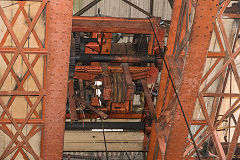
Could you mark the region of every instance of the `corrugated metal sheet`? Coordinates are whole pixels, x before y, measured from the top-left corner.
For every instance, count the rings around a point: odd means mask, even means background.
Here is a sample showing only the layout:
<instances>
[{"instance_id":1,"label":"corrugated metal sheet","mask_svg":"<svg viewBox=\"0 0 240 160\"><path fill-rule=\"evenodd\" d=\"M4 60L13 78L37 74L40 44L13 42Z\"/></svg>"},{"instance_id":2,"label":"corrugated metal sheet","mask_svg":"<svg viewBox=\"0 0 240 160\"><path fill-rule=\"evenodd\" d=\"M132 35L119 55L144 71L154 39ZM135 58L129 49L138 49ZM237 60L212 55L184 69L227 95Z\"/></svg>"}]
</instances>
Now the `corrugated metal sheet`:
<instances>
[{"instance_id":1,"label":"corrugated metal sheet","mask_svg":"<svg viewBox=\"0 0 240 160\"><path fill-rule=\"evenodd\" d=\"M134 8L130 6L121 0L103 0L90 9L85 13L84 12L83 16L93 16L97 15L98 11L98 9L100 10L100 14L105 16L118 17L139 18L146 18L147 16L142 13ZM168 0L155 0L154 3L153 15L157 17L162 17L162 19L166 20L170 20L171 18L171 10L172 10L168 2ZM150 10L150 0L128 0L131 2L135 4L141 8L149 12ZM79 9L84 7L88 4L92 2L92 0L75 0L74 7L74 13L76 13Z\"/></svg>"}]
</instances>

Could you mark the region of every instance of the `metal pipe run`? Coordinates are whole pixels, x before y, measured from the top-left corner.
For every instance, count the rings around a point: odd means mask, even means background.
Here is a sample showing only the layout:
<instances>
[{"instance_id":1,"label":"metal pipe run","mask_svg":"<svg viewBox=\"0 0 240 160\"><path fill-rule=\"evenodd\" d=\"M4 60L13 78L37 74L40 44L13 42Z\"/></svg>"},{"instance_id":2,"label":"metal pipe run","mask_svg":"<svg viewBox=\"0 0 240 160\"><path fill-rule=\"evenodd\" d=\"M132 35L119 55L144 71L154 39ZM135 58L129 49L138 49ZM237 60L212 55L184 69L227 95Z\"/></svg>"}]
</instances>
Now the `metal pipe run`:
<instances>
[{"instance_id":1,"label":"metal pipe run","mask_svg":"<svg viewBox=\"0 0 240 160\"><path fill-rule=\"evenodd\" d=\"M103 62L120 63L161 63L162 65L162 59L155 57L157 56L151 55L131 55L113 54L81 54L77 55L76 60L78 62Z\"/></svg>"},{"instance_id":2,"label":"metal pipe run","mask_svg":"<svg viewBox=\"0 0 240 160\"><path fill-rule=\"evenodd\" d=\"M143 131L144 129L144 122L103 122L104 126L104 129L119 129L135 131ZM66 122L65 125L65 130L85 130L98 129L102 129L102 123L100 122L84 122L84 126L82 122L76 122L71 124L71 122Z\"/></svg>"}]
</instances>

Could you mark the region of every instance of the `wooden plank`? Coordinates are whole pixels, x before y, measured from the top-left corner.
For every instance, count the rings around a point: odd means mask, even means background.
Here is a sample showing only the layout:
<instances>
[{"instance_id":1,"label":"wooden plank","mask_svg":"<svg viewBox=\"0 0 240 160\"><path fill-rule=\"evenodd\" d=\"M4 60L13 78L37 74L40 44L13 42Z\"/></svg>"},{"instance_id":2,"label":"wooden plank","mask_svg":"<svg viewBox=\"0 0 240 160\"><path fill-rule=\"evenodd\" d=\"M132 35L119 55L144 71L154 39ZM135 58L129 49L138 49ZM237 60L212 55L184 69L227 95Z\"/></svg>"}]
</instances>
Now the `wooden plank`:
<instances>
[{"instance_id":1,"label":"wooden plank","mask_svg":"<svg viewBox=\"0 0 240 160\"><path fill-rule=\"evenodd\" d=\"M77 143L86 142L103 142L103 136L101 131L65 131L65 136L64 141L67 142L73 142ZM143 140L143 132L107 132L105 131L106 140L109 142L142 142ZM84 126L84 123L83 124Z\"/></svg>"},{"instance_id":2,"label":"wooden plank","mask_svg":"<svg viewBox=\"0 0 240 160\"><path fill-rule=\"evenodd\" d=\"M102 132L82 131L65 131L64 147L64 151L105 151L103 135ZM143 132L105 132L106 139L107 145L109 151L142 151L143 149L143 144L144 136Z\"/></svg>"},{"instance_id":3,"label":"wooden plank","mask_svg":"<svg viewBox=\"0 0 240 160\"><path fill-rule=\"evenodd\" d=\"M64 151L103 151L105 150L104 143L89 143L73 144L72 142L70 143L65 143L64 146ZM143 143L129 143L125 142L127 143L107 143L108 152L109 151L143 151L143 147L140 146L143 146Z\"/></svg>"}]
</instances>

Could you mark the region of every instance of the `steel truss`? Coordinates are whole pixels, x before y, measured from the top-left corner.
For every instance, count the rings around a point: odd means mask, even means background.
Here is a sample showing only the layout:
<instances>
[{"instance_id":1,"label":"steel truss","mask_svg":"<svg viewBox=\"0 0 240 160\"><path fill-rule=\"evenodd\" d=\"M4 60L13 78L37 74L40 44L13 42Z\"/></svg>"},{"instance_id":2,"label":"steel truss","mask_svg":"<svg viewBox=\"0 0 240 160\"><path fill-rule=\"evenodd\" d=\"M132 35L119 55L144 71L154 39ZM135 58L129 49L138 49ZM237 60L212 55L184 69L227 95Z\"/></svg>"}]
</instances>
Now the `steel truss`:
<instances>
[{"instance_id":1,"label":"steel truss","mask_svg":"<svg viewBox=\"0 0 240 160\"><path fill-rule=\"evenodd\" d=\"M9 21L2 6L0 6L0 16L6 27L6 32L0 42L0 54L7 66L3 74L0 78L0 106L3 110L0 116L0 129L4 134L10 138L10 141L0 156L0 159L10 158L15 159L21 156L26 160L32 157L31 159L58 159L62 159L62 145L57 147L57 144L62 144L63 142L64 129L66 96L67 80L67 69L65 73L57 72L53 75L52 74L55 68L67 68L68 66L67 62L69 58L70 39L72 23L72 1L61 0L57 2L46 0L37 1L40 5L33 19L30 19L25 8L26 1L16 1L18 8L12 20ZM15 100L19 97L24 97L30 108L24 119L15 118L11 113L11 108ZM45 43L41 42L39 37L35 30L35 27L41 15L46 13L46 26ZM19 40L14 30L21 13L23 15L28 26L28 28L22 39ZM21 79L14 70L14 66L17 62L18 57L21 57L27 68ZM30 143L31 139L37 134L41 135L40 146L41 149L40 153L36 153L36 148ZM16 87L11 90L5 90L3 86L10 74L16 82ZM23 87L31 76L37 87L37 91L33 90L27 90ZM43 75L40 77L36 75L35 65L38 63L41 58L43 58ZM31 34L33 35L38 47L32 48L26 47L26 43ZM52 96L60 94L65 97L57 104L55 99L53 104ZM4 45L8 37L11 37L16 47L6 46ZM60 38L64 39L60 47L55 48L57 42L55 41ZM61 85L51 82L56 80L56 76L60 76ZM57 64L53 68L51 65L58 59L55 57L61 57ZM27 133L23 132L23 129L27 126L31 128ZM28 57L30 55L36 55L32 62ZM49 146L54 150L48 149L50 150L43 149L43 146ZM36 109L40 106L41 108L41 115ZM51 117L54 113L58 114L58 117ZM51 136L54 134L58 136L58 137ZM63 128L60 132L58 128ZM59 54L65 55L63 56L59 56ZM9 59L9 55L13 56ZM5 97L9 97L8 101ZM57 87L57 90L52 89ZM57 129L53 130L55 126ZM47 62L47 56L49 60ZM31 98L34 96L34 100ZM14 129L11 128L12 125Z\"/></svg>"},{"instance_id":2,"label":"steel truss","mask_svg":"<svg viewBox=\"0 0 240 160\"><path fill-rule=\"evenodd\" d=\"M39 18L47 4L47 0L44 0L41 4L33 20L30 20L24 7L26 2L17 2L19 7L10 23L5 14L2 7L0 5L0 15L4 23L7 28L6 32L1 40L0 47L1 55L5 62L7 66L5 71L0 80L0 87L2 87L7 77L10 73L16 82L18 87L14 90L8 91L0 90L0 104L4 112L2 112L0 118L1 124L0 128L11 140L1 155L0 159L4 159L14 152L12 159L15 159L20 153L24 159L28 159L26 152L30 153L35 159L41 159L42 153L39 155L35 152L32 146L30 145L29 140L35 135L39 132L42 134L44 129L43 125L44 121L44 117L40 116L36 109L41 102L42 104L42 109L44 112L45 106L44 100L46 95L45 88L45 84L40 84L39 80L36 75L33 68L36 64L41 56L44 56L44 63L46 63L46 58L47 50L43 46L39 39L39 38L34 29L35 26ZM24 119L15 119L11 114L10 109L15 99L20 96L24 96L25 99L30 107L30 111L29 111ZM28 25L28 29L21 41L17 37L13 29L14 26L21 12L23 14ZM24 75L24 77L20 80L17 75L13 68L18 56L21 56L24 62L28 69ZM23 86L31 74L33 79L36 84L39 91L26 91ZM33 34L36 41L39 47L32 49L28 48L23 47L31 33ZM3 47L6 41L9 34L10 34L16 46L15 48ZM27 135L22 132L23 128L32 123L32 127ZM28 58L27 59L28 54L36 54L36 57L31 64ZM16 134L11 130L7 124L12 124L16 130ZM2 98L4 96L10 96L9 100L5 103ZM36 96L37 100L33 103L29 96ZM8 61L7 54L11 54L13 55L11 60ZM31 117L34 114L36 118L32 119ZM46 70L46 65L44 65L44 73ZM18 140L18 137L21 137L22 141Z\"/></svg>"},{"instance_id":3,"label":"steel truss","mask_svg":"<svg viewBox=\"0 0 240 160\"><path fill-rule=\"evenodd\" d=\"M213 143L213 147L212 151L219 157L222 159L230 159L234 158L234 154L238 140L240 132L239 127L240 118L235 122L234 127L231 131L233 134L231 139L229 133L227 142L228 146L224 152L223 146L220 140L223 137L219 134L220 128L223 125L224 121L228 120L228 124L231 125L230 120L235 120L235 116L239 117L239 113L237 113L239 107L240 95L240 81L239 72L236 63L236 59L239 59L240 47L235 44L238 40L237 36L239 35L239 23L231 38L228 38L226 29L226 25L224 25L224 20L225 16L224 13L227 7L231 6L231 1L227 0L222 3L219 10L217 15L216 22L214 25L214 30L218 44L219 44L221 54L226 55L223 57L217 58L214 63L209 69L203 76L201 80L201 84L203 87L200 90L198 96L198 100L200 104L202 113L203 113L206 122L203 126L202 124L196 133L195 132L196 141L198 141L198 146L200 146L209 139L211 141L208 143ZM184 152L184 157L188 158L192 156L194 152L190 149L193 147L189 144L190 147ZM214 92L210 92L210 87L212 87L217 80L218 82L218 86ZM206 106L207 102L207 97L213 97L213 102L210 106ZM229 105L223 104L224 99L229 99ZM233 80L236 86L234 93L232 93L233 87ZM227 88L228 80L230 85L230 89L228 92ZM211 108L211 113L208 112L208 108ZM228 130L230 134L230 125ZM234 20L238 23L240 21ZM219 63L221 67L218 68ZM205 83L204 87L202 83ZM221 66L221 61L223 63Z\"/></svg>"},{"instance_id":4,"label":"steel truss","mask_svg":"<svg viewBox=\"0 0 240 160\"><path fill-rule=\"evenodd\" d=\"M239 26L235 31L232 38L229 41L223 21L223 17L234 18L239 17L235 14L225 14L224 12L230 4L230 0L225 1L221 4L216 1L209 1L199 0L196 4L192 1L186 1L175 1L172 16L172 22L169 35L167 55L172 55L172 58L168 58L168 64L172 72L179 95L189 122L191 122L192 128L197 128L194 134L195 140L200 151L203 151L203 143L207 144L209 149L207 150L208 158L233 159L240 132L239 127L239 118L237 121L234 115L238 110L239 106L239 91L240 82L238 69L236 65L236 60L239 56L240 48L236 45L237 37L239 34ZM188 137L188 131L185 125L183 117L175 97L172 86L170 85L168 76L164 65L162 71L158 99L156 110L158 117L158 121L153 124L150 143L148 153L148 159L192 159L195 155L195 150L191 141ZM228 119L234 121L235 125L231 131L233 134L232 139L228 133L228 147L224 148L220 139L219 127ZM215 34L220 48L220 52L213 52L208 51L213 30ZM196 112L203 112L204 120L192 119L195 105L197 100L201 109ZM214 63L210 66L208 70L203 73L206 58L216 58ZM188 25L189 20L188 17L193 17L190 13L194 13L193 26ZM230 99L229 107L223 106L223 102L226 98ZM237 88L234 93L231 92L234 78ZM213 99L211 105L206 106L209 96ZM216 90L209 92L209 88L217 84ZM227 91L227 82L230 83L230 91ZM223 112L223 107L228 108ZM231 126L229 121L229 131ZM209 107L211 110L209 114Z\"/></svg>"},{"instance_id":5,"label":"steel truss","mask_svg":"<svg viewBox=\"0 0 240 160\"><path fill-rule=\"evenodd\" d=\"M27 160L29 154L35 159L62 159L63 140L65 117L65 108L67 93L68 62L69 58L70 39L72 27L72 1L61 0L57 1L52 1L42 0L39 8L34 18L31 20L28 16L24 7L26 1L17 1L19 7L10 23L7 18L6 14L0 5L0 15L7 29L7 30L0 42L0 53L7 67L4 73L0 78L0 89L1 89L10 73L17 84L17 88L10 90L0 90L0 105L3 111L0 116L0 130L6 134L11 140L0 157L0 159L4 159L11 154L13 159L20 155ZM239 33L239 26L236 32L235 37L229 41L223 21L224 16L228 16L228 18L239 18L239 14L224 14L225 10L230 4L232 0L227 0L220 4L217 0L208 1L204 0L193 1L185 0L176 0L173 6L172 21L168 40L167 63L171 70L182 103L189 122L193 128L197 128L194 133L195 140L199 149L202 150L203 144L207 142L212 156L215 156L221 159L233 159L240 132L240 117L236 120L235 116L238 114L240 98L240 79L236 61L239 57L240 51L240 47L236 44L236 40ZM188 131L178 104L176 102L176 98L166 70L166 66L163 65L156 109L157 120L153 122L148 153L148 160L157 159L192 159L195 155L195 151L191 140L188 139ZM30 107L30 109L24 119L20 119L14 118L11 114L10 109L16 98L21 96L24 97ZM234 122L232 138L230 139L228 133L228 148L225 152L222 144L220 140L219 127L228 119ZM45 44L42 44L34 28L45 8L47 7ZM28 25L28 30L20 41L16 35L13 28L20 14L22 13ZM13 68L14 64L20 55L28 68L21 81ZM44 65L43 84L40 83L39 79L36 75L34 68L42 55L44 58ZM32 137L41 132L41 151L38 155L29 142ZM214 32L220 48L220 52L216 52L208 51L212 33ZM23 86L30 75L36 84L38 91L31 91L25 90ZM205 120L192 119L197 99ZM25 42L32 33L38 45L38 48L25 48ZM211 67L205 72L203 72L205 63L208 58L217 58ZM11 36L16 47L5 47L4 45L9 35ZM233 88L230 86L230 92L227 92L227 88L228 80L232 87L232 79L234 79L237 87L237 91L232 93ZM82 9L79 13L81 15L101 0L97 0ZM152 18L152 14L145 11L128 1L124 1ZM226 98L230 99L229 108L222 112L223 102ZM73 17L73 23L82 23L86 18ZM206 101L208 97L213 97L213 104L206 106ZM23 132L23 128L30 124L32 127L27 134ZM209 89L217 82L218 84L215 92L209 92ZM35 58L31 63L27 57L30 54L36 54ZM35 110L42 103L42 116ZM13 125L16 131L15 133L10 129L9 124ZM3 99L4 95L10 97L6 103ZM73 30L81 30L81 29L73 25ZM31 100L30 96L37 97L35 101ZM7 54L12 54L12 59L8 58ZM152 32L150 26L148 32ZM31 118L33 114L36 118ZM97 22L99 19L93 19ZM209 108L212 108L209 114ZM227 129L230 130L231 126Z\"/></svg>"}]
</instances>

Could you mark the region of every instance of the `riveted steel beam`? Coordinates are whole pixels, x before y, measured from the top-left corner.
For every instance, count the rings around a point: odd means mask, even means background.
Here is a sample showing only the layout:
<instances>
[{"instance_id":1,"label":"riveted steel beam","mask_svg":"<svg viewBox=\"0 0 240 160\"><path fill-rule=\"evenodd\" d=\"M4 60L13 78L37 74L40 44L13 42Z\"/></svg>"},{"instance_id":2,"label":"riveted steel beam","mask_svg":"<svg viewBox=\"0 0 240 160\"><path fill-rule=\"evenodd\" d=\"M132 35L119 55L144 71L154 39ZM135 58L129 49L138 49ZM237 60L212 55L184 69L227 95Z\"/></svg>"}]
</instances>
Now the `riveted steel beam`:
<instances>
[{"instance_id":1,"label":"riveted steel beam","mask_svg":"<svg viewBox=\"0 0 240 160\"><path fill-rule=\"evenodd\" d=\"M163 64L160 81L159 90L156 107L155 108L157 117L158 119L160 115L162 112L163 107L164 109L164 101L166 104L168 100L172 97L173 93L173 89L171 85L168 85L169 83L168 75L165 64L164 66ZM159 135L160 133L156 134L156 127L155 127L157 123L155 120L152 125L151 131L150 140L147 157L147 160L151 160L155 158L154 157L158 156L158 159L161 160L162 158L161 154L162 155L166 147L165 141L163 140L164 138ZM174 3L173 13L172 11L172 17L173 21L171 23L168 39L167 46L168 49L166 53L166 57L167 63L168 61L168 57L171 57L173 51L175 38L178 25L178 22L180 11L182 0L179 0ZM160 149L157 154L156 151L158 147L155 147L157 142L162 143L160 144L159 145ZM167 100L165 96L165 95L167 95ZM181 31L184 32L184 31L185 30ZM159 139L156 138L160 137L159 138ZM161 136L163 135L162 133Z\"/></svg>"},{"instance_id":2,"label":"riveted steel beam","mask_svg":"<svg viewBox=\"0 0 240 160\"><path fill-rule=\"evenodd\" d=\"M46 103L44 130L44 152L44 159L49 160L57 160L62 159L63 144L64 136L65 119L66 111L67 90L68 78L68 66L70 51L71 36L72 26L72 18L73 0L49 0L47 8L47 20L46 29L48 33L48 37L46 37L49 54L47 64L47 82L46 86L47 90Z\"/></svg>"},{"instance_id":3,"label":"riveted steel beam","mask_svg":"<svg viewBox=\"0 0 240 160\"><path fill-rule=\"evenodd\" d=\"M189 45L189 49L186 58L182 75L181 86L180 84L179 95L181 102L188 121L190 122L192 117L200 85L200 82L202 75L205 63L212 34L213 29L213 25L215 21L217 13L218 5L219 1L213 0L214 1L199 0L196 7L192 29L192 33L190 37ZM178 105L176 108L172 125L167 144L165 159L182 159L185 147L186 139L188 136L188 130L183 117L181 110Z\"/></svg>"},{"instance_id":4,"label":"riveted steel beam","mask_svg":"<svg viewBox=\"0 0 240 160\"><path fill-rule=\"evenodd\" d=\"M153 34L153 32L150 24L149 23L148 19L140 18L131 19L127 18L104 17L80 17L74 16L72 20L73 20L73 32L96 32L121 33L125 33L140 34L138 33L147 34ZM152 20L156 23L158 23L162 20L159 18L152 18Z\"/></svg>"}]
</instances>

